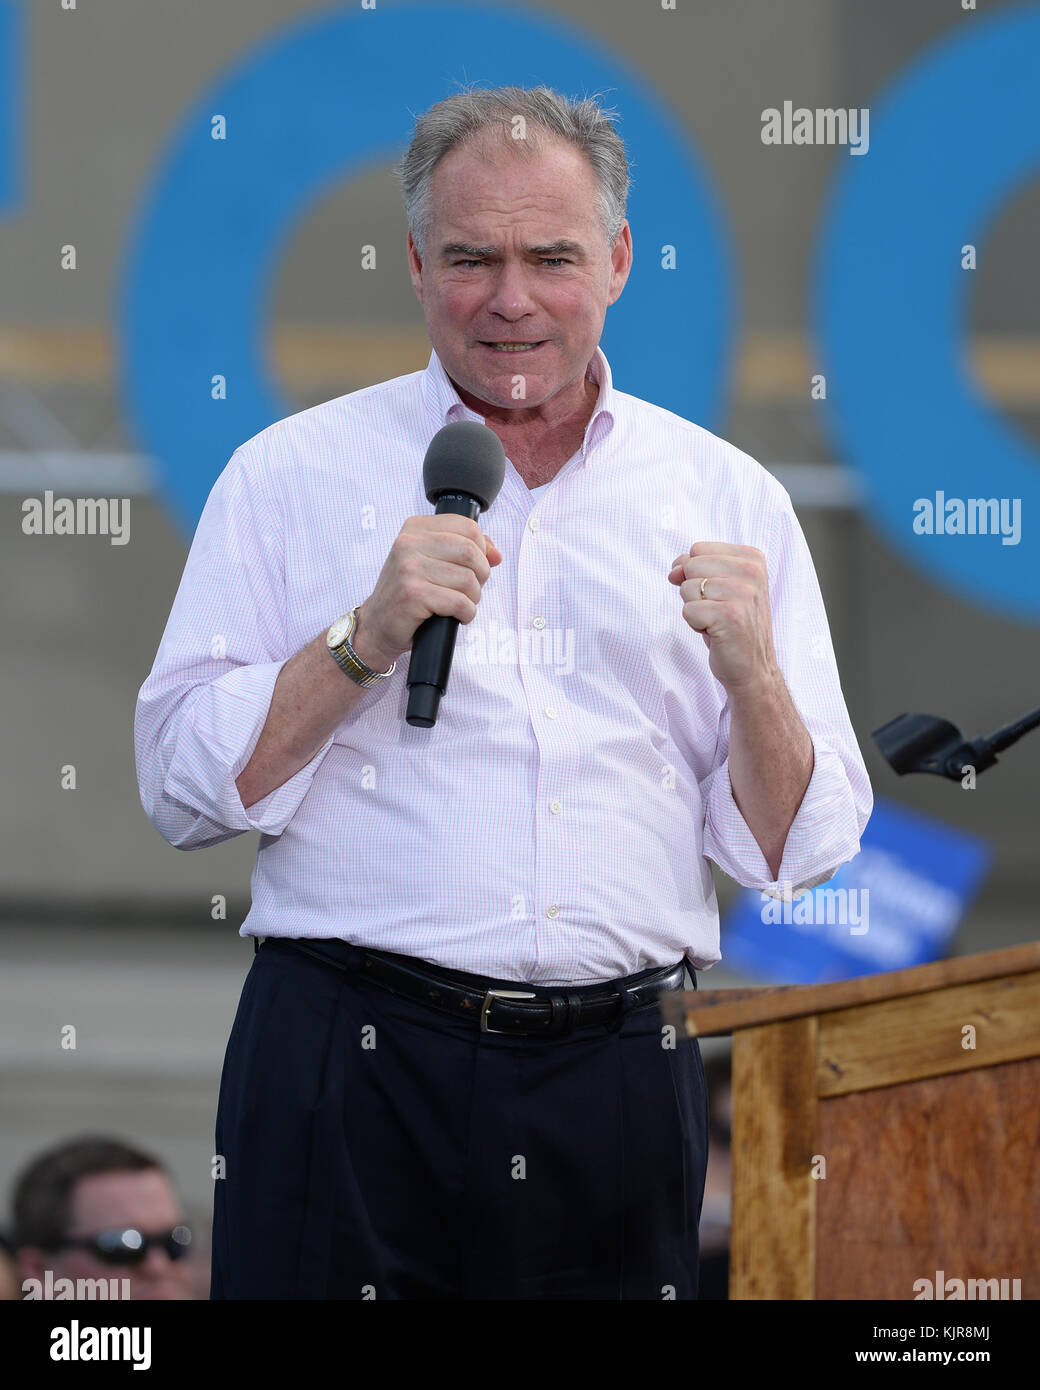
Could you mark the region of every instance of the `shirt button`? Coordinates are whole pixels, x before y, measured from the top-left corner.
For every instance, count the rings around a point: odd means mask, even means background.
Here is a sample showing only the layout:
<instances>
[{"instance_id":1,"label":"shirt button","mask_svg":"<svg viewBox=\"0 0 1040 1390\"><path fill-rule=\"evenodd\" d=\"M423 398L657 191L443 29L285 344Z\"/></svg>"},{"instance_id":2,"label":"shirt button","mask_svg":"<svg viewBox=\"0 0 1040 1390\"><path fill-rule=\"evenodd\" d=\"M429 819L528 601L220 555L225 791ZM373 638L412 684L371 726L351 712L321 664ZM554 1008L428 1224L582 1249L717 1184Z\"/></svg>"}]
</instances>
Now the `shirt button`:
<instances>
[{"instance_id":1,"label":"shirt button","mask_svg":"<svg viewBox=\"0 0 1040 1390\"><path fill-rule=\"evenodd\" d=\"M546 908L546 916L550 918L556 918L559 914L559 906L552 904Z\"/></svg>"},{"instance_id":2,"label":"shirt button","mask_svg":"<svg viewBox=\"0 0 1040 1390\"><path fill-rule=\"evenodd\" d=\"M549 804L550 811L555 814L561 813L562 808L562 804L558 799L553 799Z\"/></svg>"},{"instance_id":3,"label":"shirt button","mask_svg":"<svg viewBox=\"0 0 1040 1390\"><path fill-rule=\"evenodd\" d=\"M557 711L552 707L545 707L544 712L545 716L550 719L555 719L557 716Z\"/></svg>"},{"instance_id":4,"label":"shirt button","mask_svg":"<svg viewBox=\"0 0 1040 1390\"><path fill-rule=\"evenodd\" d=\"M537 616L532 619L532 625L535 629L542 630L546 625L546 619L542 616Z\"/></svg>"},{"instance_id":5,"label":"shirt button","mask_svg":"<svg viewBox=\"0 0 1040 1390\"><path fill-rule=\"evenodd\" d=\"M539 529L540 523L538 519L534 517L531 517L528 522L528 528L532 531L536 531Z\"/></svg>"}]
</instances>

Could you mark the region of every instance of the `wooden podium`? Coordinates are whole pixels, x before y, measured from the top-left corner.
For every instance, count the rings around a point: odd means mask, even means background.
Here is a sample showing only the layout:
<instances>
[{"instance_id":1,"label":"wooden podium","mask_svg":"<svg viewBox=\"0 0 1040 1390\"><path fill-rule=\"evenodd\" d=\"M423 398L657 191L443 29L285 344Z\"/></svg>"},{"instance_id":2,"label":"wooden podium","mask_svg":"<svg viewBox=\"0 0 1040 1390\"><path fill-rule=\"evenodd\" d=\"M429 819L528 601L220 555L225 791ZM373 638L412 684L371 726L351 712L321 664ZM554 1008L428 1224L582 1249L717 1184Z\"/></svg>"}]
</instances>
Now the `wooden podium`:
<instances>
[{"instance_id":1,"label":"wooden podium","mask_svg":"<svg viewBox=\"0 0 1040 1390\"><path fill-rule=\"evenodd\" d=\"M1014 1297L1018 1278L1021 1299L1040 1299L1040 942L900 971L814 986L678 992L660 996L661 1018L683 1037L733 1034L733 1151L730 1297L734 1299L893 1299L938 1298L965 1297ZM969 1285L968 1280L1007 1280L1008 1284Z\"/></svg>"}]
</instances>

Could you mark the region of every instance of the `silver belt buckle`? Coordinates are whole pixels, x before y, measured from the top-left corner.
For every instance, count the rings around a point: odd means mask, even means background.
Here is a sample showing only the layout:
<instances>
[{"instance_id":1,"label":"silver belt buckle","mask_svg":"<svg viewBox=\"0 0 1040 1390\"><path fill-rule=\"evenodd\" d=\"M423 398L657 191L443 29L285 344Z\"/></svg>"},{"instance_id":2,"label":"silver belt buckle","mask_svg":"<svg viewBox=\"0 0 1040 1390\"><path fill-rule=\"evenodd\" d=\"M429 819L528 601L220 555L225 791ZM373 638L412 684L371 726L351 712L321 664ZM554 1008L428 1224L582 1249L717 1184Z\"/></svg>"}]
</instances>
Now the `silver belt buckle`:
<instances>
[{"instance_id":1,"label":"silver belt buckle","mask_svg":"<svg viewBox=\"0 0 1040 1390\"><path fill-rule=\"evenodd\" d=\"M480 1031L487 1033L495 1033L499 1034L508 1033L509 1030L495 1029L488 1024L487 1019L488 1012L493 998L511 998L534 999L538 997L535 993L502 989L488 988L481 1008L480 1019Z\"/></svg>"}]
</instances>

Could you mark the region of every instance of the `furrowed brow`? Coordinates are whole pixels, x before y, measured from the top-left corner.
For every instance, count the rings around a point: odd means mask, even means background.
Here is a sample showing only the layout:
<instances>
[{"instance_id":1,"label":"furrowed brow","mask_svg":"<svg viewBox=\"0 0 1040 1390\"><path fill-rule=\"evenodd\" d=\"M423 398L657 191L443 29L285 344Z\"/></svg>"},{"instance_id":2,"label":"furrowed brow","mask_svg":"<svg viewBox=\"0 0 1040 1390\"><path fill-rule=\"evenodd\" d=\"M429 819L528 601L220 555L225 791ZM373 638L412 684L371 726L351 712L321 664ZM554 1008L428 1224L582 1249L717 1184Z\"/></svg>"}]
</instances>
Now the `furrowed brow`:
<instances>
[{"instance_id":1,"label":"furrowed brow","mask_svg":"<svg viewBox=\"0 0 1040 1390\"><path fill-rule=\"evenodd\" d=\"M498 253L499 247L489 245L479 246L458 242L454 242L443 245L441 253L442 257L447 258L454 256L459 256L472 259L483 259L491 257Z\"/></svg>"},{"instance_id":2,"label":"furrowed brow","mask_svg":"<svg viewBox=\"0 0 1040 1390\"><path fill-rule=\"evenodd\" d=\"M501 255L500 248L494 245L477 245L459 242L453 242L443 245L441 252L443 258L461 257L469 259L491 259ZM580 244L568 239L559 239L550 243L526 248L526 253L534 256L550 258L564 256L569 256L579 259L584 258L584 250Z\"/></svg>"},{"instance_id":3,"label":"furrowed brow","mask_svg":"<svg viewBox=\"0 0 1040 1390\"><path fill-rule=\"evenodd\" d=\"M544 245L529 248L531 254L549 258L563 256L582 257L584 253L583 249L579 243L565 239L560 239Z\"/></svg>"}]
</instances>

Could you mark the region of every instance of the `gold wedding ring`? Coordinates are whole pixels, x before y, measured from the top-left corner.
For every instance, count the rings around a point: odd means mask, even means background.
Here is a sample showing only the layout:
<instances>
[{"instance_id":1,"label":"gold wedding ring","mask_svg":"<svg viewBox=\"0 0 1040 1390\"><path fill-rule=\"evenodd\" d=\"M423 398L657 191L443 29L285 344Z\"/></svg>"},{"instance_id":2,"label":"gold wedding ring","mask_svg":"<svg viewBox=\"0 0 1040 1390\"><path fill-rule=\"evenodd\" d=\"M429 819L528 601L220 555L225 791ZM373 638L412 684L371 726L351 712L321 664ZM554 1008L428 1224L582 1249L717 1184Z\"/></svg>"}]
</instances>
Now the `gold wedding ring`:
<instances>
[{"instance_id":1,"label":"gold wedding ring","mask_svg":"<svg viewBox=\"0 0 1040 1390\"><path fill-rule=\"evenodd\" d=\"M704 577L706 578L702 578L700 585L700 598L704 599L706 597L705 592L705 586L708 581L708 577Z\"/></svg>"}]
</instances>

